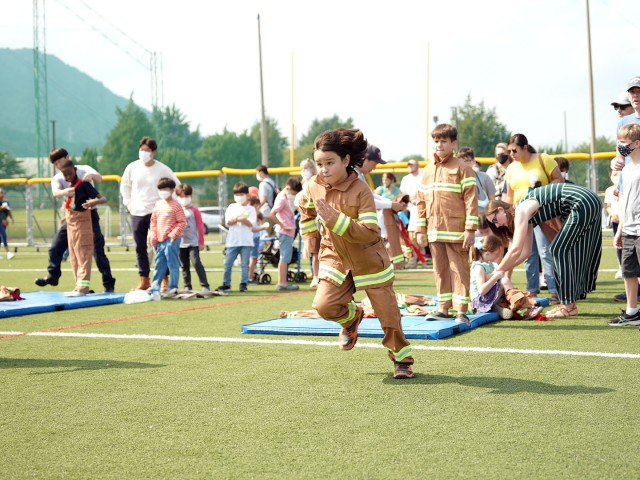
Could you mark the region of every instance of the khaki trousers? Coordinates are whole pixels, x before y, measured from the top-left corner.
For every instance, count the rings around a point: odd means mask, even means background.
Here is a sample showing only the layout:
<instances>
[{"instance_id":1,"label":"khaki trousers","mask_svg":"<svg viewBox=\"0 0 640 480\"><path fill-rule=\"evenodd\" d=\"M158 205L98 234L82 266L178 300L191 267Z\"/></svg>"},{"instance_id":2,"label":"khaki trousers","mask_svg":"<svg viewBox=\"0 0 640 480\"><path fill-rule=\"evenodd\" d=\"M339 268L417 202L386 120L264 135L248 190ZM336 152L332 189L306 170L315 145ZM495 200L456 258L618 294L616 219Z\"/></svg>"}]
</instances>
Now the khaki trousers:
<instances>
[{"instance_id":1,"label":"khaki trousers","mask_svg":"<svg viewBox=\"0 0 640 480\"><path fill-rule=\"evenodd\" d=\"M466 313L468 308L470 284L470 267L468 259L468 251L462 248L462 243L442 242L431 242L430 247L434 269L434 276L436 288L438 294L439 310L446 313L451 306L460 313Z\"/></svg>"},{"instance_id":2,"label":"khaki trousers","mask_svg":"<svg viewBox=\"0 0 640 480\"><path fill-rule=\"evenodd\" d=\"M69 258L76 283L76 287L88 288L90 284L91 270L94 246L93 231L91 217L91 210L86 210L81 212L67 209L66 216L69 254Z\"/></svg>"},{"instance_id":3,"label":"khaki trousers","mask_svg":"<svg viewBox=\"0 0 640 480\"><path fill-rule=\"evenodd\" d=\"M402 331L401 316L394 291L391 282L390 284L365 289L374 310L380 321L384 336L382 343L388 350L389 359L401 363L413 364L414 360L411 354L411 348ZM349 327L358 315L362 315L362 307L356 306L353 296L355 289L352 273L349 273L340 287L324 279L320 279L312 307L316 309L322 318L339 323L344 327Z\"/></svg>"},{"instance_id":4,"label":"khaki trousers","mask_svg":"<svg viewBox=\"0 0 640 480\"><path fill-rule=\"evenodd\" d=\"M387 244L386 248L392 263L395 269L403 269L405 265L405 260L401 243L401 237L396 217L392 209L383 209L383 215L384 223L387 234Z\"/></svg>"}]
</instances>

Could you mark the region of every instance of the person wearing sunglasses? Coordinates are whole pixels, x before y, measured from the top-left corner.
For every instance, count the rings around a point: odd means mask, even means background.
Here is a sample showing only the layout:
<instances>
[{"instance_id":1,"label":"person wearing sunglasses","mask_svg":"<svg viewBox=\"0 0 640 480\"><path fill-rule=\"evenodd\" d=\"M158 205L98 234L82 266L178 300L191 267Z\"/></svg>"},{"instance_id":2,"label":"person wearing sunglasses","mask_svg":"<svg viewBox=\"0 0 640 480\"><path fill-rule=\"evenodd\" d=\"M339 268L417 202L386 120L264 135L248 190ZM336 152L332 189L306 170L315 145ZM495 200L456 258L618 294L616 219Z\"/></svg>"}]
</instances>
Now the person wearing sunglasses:
<instances>
[{"instance_id":1,"label":"person wearing sunglasses","mask_svg":"<svg viewBox=\"0 0 640 480\"><path fill-rule=\"evenodd\" d=\"M530 190L552 183L564 183L564 179L554 158L546 154L539 153L530 145L526 136L522 134L513 134L508 143L508 151L514 160L507 170L505 177L507 192L501 198L508 203L516 204L525 197ZM525 263L525 267L527 279L527 290L535 294L540 292L541 287L539 263L541 259L544 274L543 278L551 295L551 303L558 304L557 293L553 271L553 263L548 253L549 241L540 227L534 229L535 239L530 257Z\"/></svg>"},{"instance_id":2,"label":"person wearing sunglasses","mask_svg":"<svg viewBox=\"0 0 640 480\"><path fill-rule=\"evenodd\" d=\"M621 119L624 117L633 113L634 109L630 102L628 93L624 90L611 104L616 112L619 119Z\"/></svg>"},{"instance_id":3,"label":"person wearing sunglasses","mask_svg":"<svg viewBox=\"0 0 640 480\"><path fill-rule=\"evenodd\" d=\"M602 251L601 224L602 204L597 194L586 188L574 184L564 183L555 183L531 190L515 207L505 202L495 200L489 203L486 214L491 230L505 241L512 241L509 250L496 269L496 273L509 271L526 260L531 254L533 242L533 229L543 222L559 217L563 225L548 248L553 261L553 270L558 293L559 305L545 314L552 319L579 315L576 300L586 298L587 294L595 289L596 282Z\"/></svg>"}]
</instances>

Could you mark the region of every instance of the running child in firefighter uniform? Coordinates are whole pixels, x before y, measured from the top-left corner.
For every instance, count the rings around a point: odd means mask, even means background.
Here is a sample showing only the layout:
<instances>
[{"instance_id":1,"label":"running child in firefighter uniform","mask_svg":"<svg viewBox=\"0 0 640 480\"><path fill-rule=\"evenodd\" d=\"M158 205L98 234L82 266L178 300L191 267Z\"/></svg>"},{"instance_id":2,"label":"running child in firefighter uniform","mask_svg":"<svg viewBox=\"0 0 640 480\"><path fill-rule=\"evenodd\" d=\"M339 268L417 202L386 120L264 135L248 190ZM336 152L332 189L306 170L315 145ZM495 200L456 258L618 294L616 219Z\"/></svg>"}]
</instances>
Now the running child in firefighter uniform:
<instances>
[{"instance_id":1,"label":"running child in firefighter uniform","mask_svg":"<svg viewBox=\"0 0 640 480\"><path fill-rule=\"evenodd\" d=\"M435 143L434 161L426 166L423 171L422 181L418 194L418 208L417 241L422 247L429 243L433 260L435 282L438 296L438 311L429 316L437 320L454 318L447 313L452 305L457 311L455 322L470 324L466 314L468 309L470 285L469 250L473 245L475 233L479 223L476 176L472 168L454 156L454 149L457 145L457 128L448 124L440 124L432 131L432 137Z\"/></svg>"},{"instance_id":2,"label":"running child in firefighter uniform","mask_svg":"<svg viewBox=\"0 0 640 480\"><path fill-rule=\"evenodd\" d=\"M344 350L350 350L355 346L358 335L358 328L363 316L363 309L355 304L353 295L355 290L364 290L380 320L384 334L383 345L389 350L388 355L394 363L394 378L402 379L413 378L411 348L402 331L400 310L397 305L393 284L394 276L393 269L381 238L373 195L367 184L359 180L355 168L362 165L368 143L359 129L337 129L322 133L314 140L314 157L319 173L307 182L308 186L299 204L301 233L305 242L311 241L319 227L321 238L319 260L319 282L313 306L324 319L341 324L340 347Z\"/></svg>"}]
</instances>

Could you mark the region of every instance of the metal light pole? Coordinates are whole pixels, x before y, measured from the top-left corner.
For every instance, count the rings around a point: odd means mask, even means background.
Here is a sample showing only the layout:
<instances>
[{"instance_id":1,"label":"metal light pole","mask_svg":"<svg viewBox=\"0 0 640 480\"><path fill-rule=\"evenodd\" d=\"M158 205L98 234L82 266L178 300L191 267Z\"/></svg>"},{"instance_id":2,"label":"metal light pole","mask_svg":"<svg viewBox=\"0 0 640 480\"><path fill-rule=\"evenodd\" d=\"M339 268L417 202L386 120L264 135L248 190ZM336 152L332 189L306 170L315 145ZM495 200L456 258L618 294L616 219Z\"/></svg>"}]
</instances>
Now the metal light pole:
<instances>
[{"instance_id":1,"label":"metal light pole","mask_svg":"<svg viewBox=\"0 0 640 480\"><path fill-rule=\"evenodd\" d=\"M260 21L260 16L259 13L257 17L258 25L259 58L260 80L261 102L261 161L262 165L268 166L268 154L267 131L264 103L263 71L262 66L261 40Z\"/></svg>"},{"instance_id":2,"label":"metal light pole","mask_svg":"<svg viewBox=\"0 0 640 480\"><path fill-rule=\"evenodd\" d=\"M592 66L591 41L590 26L589 0L586 0L587 35L588 55L589 79L590 105L591 134L590 153L590 188L595 192L597 192L597 180L595 159L594 156L596 148L595 116L594 109L593 75Z\"/></svg>"}]
</instances>

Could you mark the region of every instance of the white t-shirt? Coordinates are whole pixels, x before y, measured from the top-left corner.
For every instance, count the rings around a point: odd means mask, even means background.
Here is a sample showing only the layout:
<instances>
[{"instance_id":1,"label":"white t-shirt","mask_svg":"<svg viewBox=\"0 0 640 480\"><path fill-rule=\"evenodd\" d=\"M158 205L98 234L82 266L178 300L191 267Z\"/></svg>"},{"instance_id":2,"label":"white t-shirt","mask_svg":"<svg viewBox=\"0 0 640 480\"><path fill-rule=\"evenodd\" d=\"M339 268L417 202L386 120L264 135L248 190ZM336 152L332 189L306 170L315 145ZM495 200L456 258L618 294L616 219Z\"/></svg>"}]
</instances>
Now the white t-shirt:
<instances>
[{"instance_id":1,"label":"white t-shirt","mask_svg":"<svg viewBox=\"0 0 640 480\"><path fill-rule=\"evenodd\" d=\"M257 217L256 210L253 206L249 205L244 206L238 203L231 203L227 208L225 212L225 222L229 227L229 232L226 238L226 247L238 247L249 246L253 247L254 243L254 235L251 228L241 223L229 225L229 221L245 214L253 226L257 221Z\"/></svg>"},{"instance_id":2,"label":"white t-shirt","mask_svg":"<svg viewBox=\"0 0 640 480\"><path fill-rule=\"evenodd\" d=\"M69 182L65 181L63 173L59 171L52 177L51 184L52 192L56 189L63 190L72 186ZM93 167L86 165L75 165L78 179L82 180L86 174L98 175L98 173ZM62 199L64 209L64 203L67 198L66 194L65 196L59 197L58 198ZM93 181L91 179L90 183L95 186ZM96 209L97 205L91 208ZM62 217L64 218L64 214Z\"/></svg>"},{"instance_id":3,"label":"white t-shirt","mask_svg":"<svg viewBox=\"0 0 640 480\"><path fill-rule=\"evenodd\" d=\"M120 192L124 203L131 215L138 216L144 216L152 213L155 203L160 200L157 187L159 180L164 177L173 179L178 186L180 182L170 168L157 160L150 167L140 160L136 160L127 166L122 176L120 187Z\"/></svg>"},{"instance_id":4,"label":"white t-shirt","mask_svg":"<svg viewBox=\"0 0 640 480\"><path fill-rule=\"evenodd\" d=\"M622 226L622 233L634 236L640 236L640 165L630 161L623 169L621 175L622 177L623 187L619 201L620 203L620 211Z\"/></svg>"},{"instance_id":5,"label":"white t-shirt","mask_svg":"<svg viewBox=\"0 0 640 480\"><path fill-rule=\"evenodd\" d=\"M410 173L402 178L400 185L400 190L402 194L412 196L417 192L422 182L422 170L418 170L418 174L414 175ZM416 231L418 213L416 204L410 203L408 205L408 210L410 215L410 219L407 228L408 231Z\"/></svg>"},{"instance_id":6,"label":"white t-shirt","mask_svg":"<svg viewBox=\"0 0 640 480\"><path fill-rule=\"evenodd\" d=\"M611 211L613 215L619 215L619 197L613 194L617 187L614 185L610 185L605 191L604 198L604 202L605 206L610 204Z\"/></svg>"}]
</instances>

